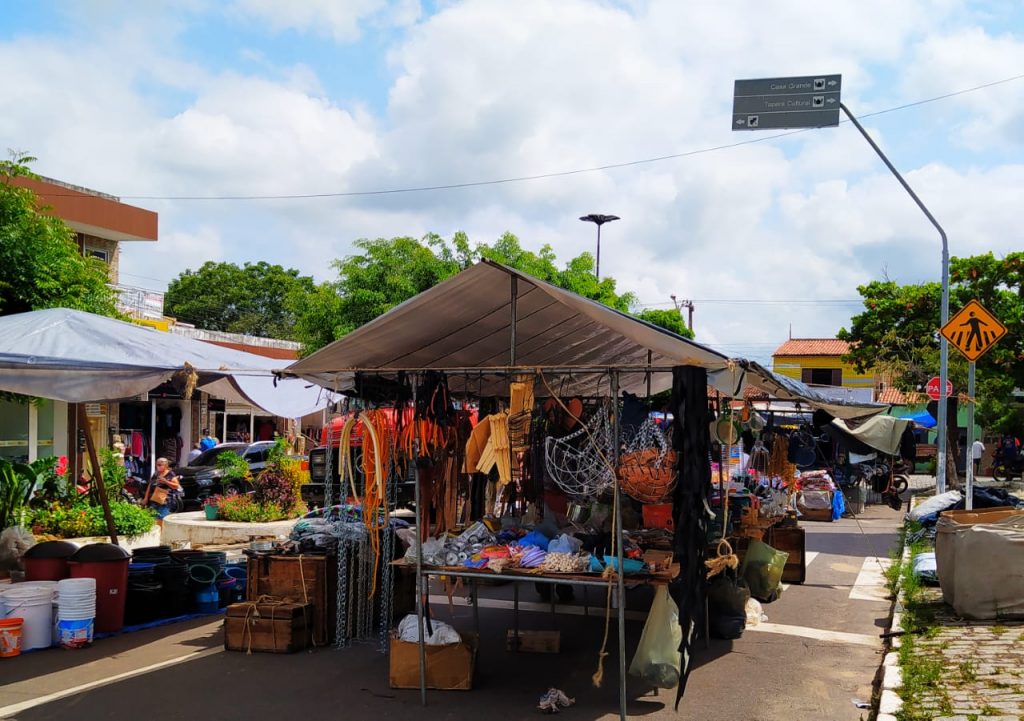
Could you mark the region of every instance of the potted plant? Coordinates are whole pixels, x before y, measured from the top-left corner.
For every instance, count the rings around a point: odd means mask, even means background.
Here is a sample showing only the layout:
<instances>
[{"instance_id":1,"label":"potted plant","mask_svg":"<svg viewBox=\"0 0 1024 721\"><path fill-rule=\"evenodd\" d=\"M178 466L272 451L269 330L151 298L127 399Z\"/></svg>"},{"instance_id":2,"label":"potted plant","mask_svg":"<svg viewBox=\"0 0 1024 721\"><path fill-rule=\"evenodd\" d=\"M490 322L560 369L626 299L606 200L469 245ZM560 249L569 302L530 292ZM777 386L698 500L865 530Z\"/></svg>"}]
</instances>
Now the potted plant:
<instances>
[{"instance_id":1,"label":"potted plant","mask_svg":"<svg viewBox=\"0 0 1024 721\"><path fill-rule=\"evenodd\" d=\"M210 495L204 501L204 511L207 520L217 520L219 513L219 508L222 497L219 495Z\"/></svg>"}]
</instances>

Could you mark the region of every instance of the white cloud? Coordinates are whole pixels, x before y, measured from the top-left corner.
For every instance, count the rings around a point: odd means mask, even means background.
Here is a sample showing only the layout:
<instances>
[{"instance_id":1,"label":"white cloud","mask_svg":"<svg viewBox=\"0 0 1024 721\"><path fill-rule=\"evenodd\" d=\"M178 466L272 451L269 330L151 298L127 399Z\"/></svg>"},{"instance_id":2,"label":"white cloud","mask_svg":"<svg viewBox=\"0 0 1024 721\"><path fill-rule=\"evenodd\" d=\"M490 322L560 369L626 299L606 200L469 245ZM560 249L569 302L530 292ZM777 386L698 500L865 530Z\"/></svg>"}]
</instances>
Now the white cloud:
<instances>
[{"instance_id":1,"label":"white cloud","mask_svg":"<svg viewBox=\"0 0 1024 721\"><path fill-rule=\"evenodd\" d=\"M387 105L379 114L328 96L327 68L312 63L281 65L270 46L244 48L255 69L246 74L195 63L179 41L149 43L160 23L111 28L101 42L69 45L48 37L0 43L0 62L10 78L0 99L0 135L42 157L39 171L115 193L167 195L249 195L334 192L441 184L551 172L671 154L765 137L729 130L732 81L739 77L842 71L845 100L865 111L990 80L1021 64L1019 35L994 36L957 25L964 9L953 2L782 2L769 4L644 2L625 7L574 0L508 3L485 0L443 3L434 16L421 20L418 2L282 3L241 0L234 11L280 30L325 34L346 43L377 27L416 23L390 45ZM491 242L508 229L534 250L549 242L562 260L594 248L594 226L577 221L580 214L606 211L623 217L602 232L602 269L646 302L667 303L670 294L695 299L852 299L857 286L887 270L908 283L938 277L937 234L851 126L845 126L662 162L528 182L444 191L346 198L236 202L135 201L161 213L161 241L126 249L123 268L139 275L166 278L209 259L277 261L324 279L331 275L329 261L347 253L354 238L467 231L473 241ZM1014 148L1009 127L1020 112L1020 93L1006 89L963 96L911 139L939 161L903 172L949 232L954 255L1020 248L1014 194L1024 179L1023 166L943 157L956 139L991 149ZM791 322L797 335L833 334L855 306L698 303L695 320L701 338L759 354L785 338ZM884 147L899 147L909 136L890 115L870 131ZM153 79L178 91L172 100L148 91Z\"/></svg>"},{"instance_id":2,"label":"white cloud","mask_svg":"<svg viewBox=\"0 0 1024 721\"><path fill-rule=\"evenodd\" d=\"M233 9L236 13L266 22L274 31L293 30L329 36L338 41L349 42L359 39L361 32L361 23L372 19L377 26L404 26L415 22L420 14L419 0L399 0L392 2L385 0L303 0L291 3L274 0L236 0Z\"/></svg>"}]
</instances>

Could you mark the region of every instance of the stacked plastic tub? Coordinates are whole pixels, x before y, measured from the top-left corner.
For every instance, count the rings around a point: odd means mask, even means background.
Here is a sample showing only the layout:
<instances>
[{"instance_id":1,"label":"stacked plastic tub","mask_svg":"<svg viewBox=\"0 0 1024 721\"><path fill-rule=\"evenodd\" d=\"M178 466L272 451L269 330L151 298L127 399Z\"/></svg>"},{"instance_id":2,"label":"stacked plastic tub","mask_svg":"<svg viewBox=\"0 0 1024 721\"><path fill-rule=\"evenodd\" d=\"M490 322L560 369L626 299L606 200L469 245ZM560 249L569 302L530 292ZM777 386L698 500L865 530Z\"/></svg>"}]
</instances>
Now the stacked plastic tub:
<instances>
[{"instance_id":1,"label":"stacked plastic tub","mask_svg":"<svg viewBox=\"0 0 1024 721\"><path fill-rule=\"evenodd\" d=\"M90 578L95 580L95 631L103 633L117 632L124 626L125 608L130 554L118 545L106 543L98 543L82 546L69 560L71 578Z\"/></svg>"},{"instance_id":2,"label":"stacked plastic tub","mask_svg":"<svg viewBox=\"0 0 1024 721\"><path fill-rule=\"evenodd\" d=\"M65 648L81 648L89 646L93 641L97 608L97 580L89 577L62 579L57 585L57 633L59 645Z\"/></svg>"}]
</instances>

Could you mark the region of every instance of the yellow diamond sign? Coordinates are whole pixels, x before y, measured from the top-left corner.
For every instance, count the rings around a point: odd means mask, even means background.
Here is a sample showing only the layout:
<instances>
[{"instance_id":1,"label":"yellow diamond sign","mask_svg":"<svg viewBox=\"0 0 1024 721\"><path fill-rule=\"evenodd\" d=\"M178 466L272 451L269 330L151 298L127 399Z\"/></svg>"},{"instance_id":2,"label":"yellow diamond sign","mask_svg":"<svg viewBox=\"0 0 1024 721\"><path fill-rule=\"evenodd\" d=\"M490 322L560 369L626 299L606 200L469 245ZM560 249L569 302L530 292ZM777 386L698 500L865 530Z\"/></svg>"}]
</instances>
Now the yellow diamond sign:
<instances>
[{"instance_id":1,"label":"yellow diamond sign","mask_svg":"<svg viewBox=\"0 0 1024 721\"><path fill-rule=\"evenodd\" d=\"M939 330L941 334L970 361L975 361L991 348L1000 339L1008 332L1004 325L975 300L971 300Z\"/></svg>"}]
</instances>

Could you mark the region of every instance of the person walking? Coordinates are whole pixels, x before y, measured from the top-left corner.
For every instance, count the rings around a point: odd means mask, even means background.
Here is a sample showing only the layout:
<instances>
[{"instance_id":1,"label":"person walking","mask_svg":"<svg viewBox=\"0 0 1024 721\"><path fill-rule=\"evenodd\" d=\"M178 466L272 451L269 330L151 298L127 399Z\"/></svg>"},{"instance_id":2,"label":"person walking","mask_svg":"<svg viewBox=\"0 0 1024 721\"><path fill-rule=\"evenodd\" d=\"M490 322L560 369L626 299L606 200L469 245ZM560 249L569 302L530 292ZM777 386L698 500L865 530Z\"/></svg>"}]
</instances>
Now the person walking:
<instances>
[{"instance_id":1,"label":"person walking","mask_svg":"<svg viewBox=\"0 0 1024 721\"><path fill-rule=\"evenodd\" d=\"M208 429L203 429L202 433L202 437L200 441L200 447L203 452L217 445L217 440L211 436Z\"/></svg>"},{"instance_id":2,"label":"person walking","mask_svg":"<svg viewBox=\"0 0 1024 721\"><path fill-rule=\"evenodd\" d=\"M972 445L972 455L974 467L974 476L978 477L980 470L981 461L985 450L985 444L979 439L975 439Z\"/></svg>"},{"instance_id":3,"label":"person walking","mask_svg":"<svg viewBox=\"0 0 1024 721\"><path fill-rule=\"evenodd\" d=\"M200 442L196 442L193 447L188 456L187 463L190 465L197 457L203 453L203 450Z\"/></svg>"},{"instance_id":4,"label":"person walking","mask_svg":"<svg viewBox=\"0 0 1024 721\"><path fill-rule=\"evenodd\" d=\"M162 527L164 518L171 513L176 504L177 497L181 492L182 487L170 466L168 459L159 457L156 461L156 470L151 479L143 500L143 505L154 509L157 514L157 524Z\"/></svg>"}]
</instances>

